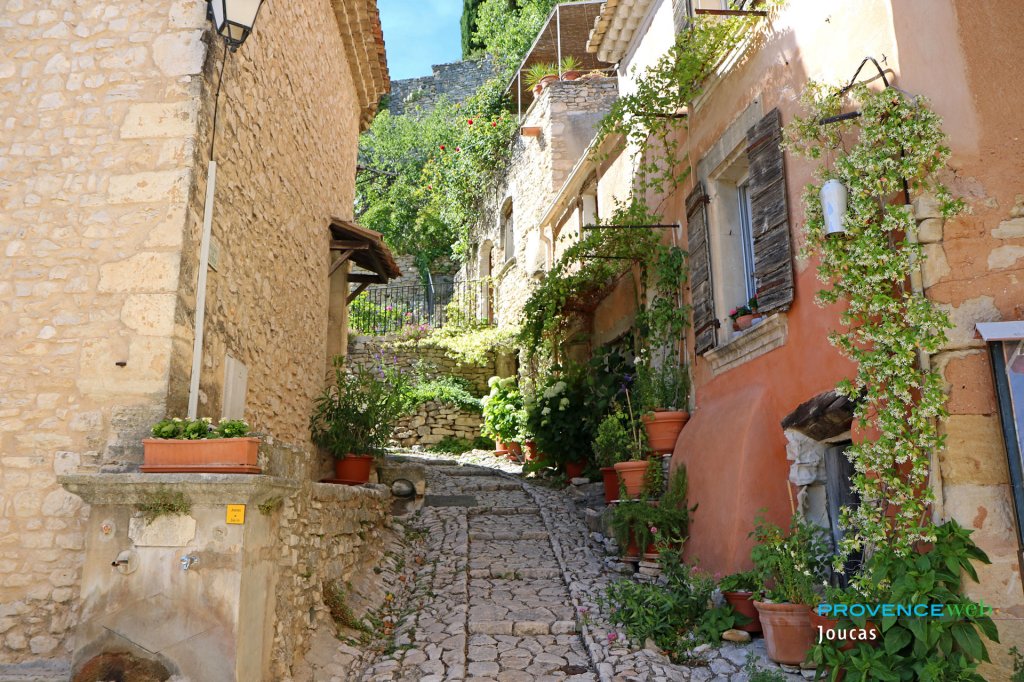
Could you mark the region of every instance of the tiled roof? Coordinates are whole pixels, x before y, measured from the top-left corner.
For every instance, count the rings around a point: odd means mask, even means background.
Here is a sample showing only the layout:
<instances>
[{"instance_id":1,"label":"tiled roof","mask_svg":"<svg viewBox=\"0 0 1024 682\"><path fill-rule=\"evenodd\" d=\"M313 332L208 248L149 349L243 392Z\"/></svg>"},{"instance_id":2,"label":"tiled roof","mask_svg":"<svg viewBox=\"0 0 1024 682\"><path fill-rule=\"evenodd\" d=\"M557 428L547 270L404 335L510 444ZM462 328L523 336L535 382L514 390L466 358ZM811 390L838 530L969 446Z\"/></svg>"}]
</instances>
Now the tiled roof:
<instances>
[{"instance_id":1,"label":"tiled roof","mask_svg":"<svg viewBox=\"0 0 1024 682\"><path fill-rule=\"evenodd\" d=\"M650 8L651 0L607 0L601 5L601 10L593 25L586 48L588 52L596 54L598 59L612 63L618 62L625 54L634 34Z\"/></svg>"},{"instance_id":2,"label":"tiled roof","mask_svg":"<svg viewBox=\"0 0 1024 682\"><path fill-rule=\"evenodd\" d=\"M391 90L387 64L384 39L376 0L331 0L342 38L351 66L361 109L360 122L364 130L376 113L380 98Z\"/></svg>"}]
</instances>

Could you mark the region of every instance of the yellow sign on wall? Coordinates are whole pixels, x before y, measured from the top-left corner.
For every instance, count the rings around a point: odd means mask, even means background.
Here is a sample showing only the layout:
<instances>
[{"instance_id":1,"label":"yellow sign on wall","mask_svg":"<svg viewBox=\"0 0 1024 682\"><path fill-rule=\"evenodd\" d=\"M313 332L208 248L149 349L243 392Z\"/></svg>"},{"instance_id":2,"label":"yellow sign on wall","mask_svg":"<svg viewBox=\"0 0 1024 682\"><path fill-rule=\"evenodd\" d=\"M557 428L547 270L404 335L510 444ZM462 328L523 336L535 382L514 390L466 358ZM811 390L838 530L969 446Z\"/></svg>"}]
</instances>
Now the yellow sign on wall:
<instances>
[{"instance_id":1,"label":"yellow sign on wall","mask_svg":"<svg viewBox=\"0 0 1024 682\"><path fill-rule=\"evenodd\" d=\"M226 510L226 524L244 524L245 514L245 504L233 504L231 505L227 505Z\"/></svg>"}]
</instances>

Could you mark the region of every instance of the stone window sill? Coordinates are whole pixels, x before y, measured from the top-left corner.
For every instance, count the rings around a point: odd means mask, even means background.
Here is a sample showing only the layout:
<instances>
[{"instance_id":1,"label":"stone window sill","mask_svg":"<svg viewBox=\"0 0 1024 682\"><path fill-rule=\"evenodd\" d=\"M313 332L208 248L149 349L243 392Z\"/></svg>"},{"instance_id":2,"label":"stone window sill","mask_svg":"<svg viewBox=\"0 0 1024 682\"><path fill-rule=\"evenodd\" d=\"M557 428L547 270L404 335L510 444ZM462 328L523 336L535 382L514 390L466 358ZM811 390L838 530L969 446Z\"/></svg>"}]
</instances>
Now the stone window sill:
<instances>
[{"instance_id":1,"label":"stone window sill","mask_svg":"<svg viewBox=\"0 0 1024 682\"><path fill-rule=\"evenodd\" d=\"M516 257L512 257L503 264L499 270L496 276L499 278L503 278L506 273L515 265L516 261Z\"/></svg>"},{"instance_id":2,"label":"stone window sill","mask_svg":"<svg viewBox=\"0 0 1024 682\"><path fill-rule=\"evenodd\" d=\"M786 313L777 313L768 317L758 324L742 332L735 333L729 340L712 350L705 353L704 357L709 361L714 377L763 355L784 345L787 338L788 325Z\"/></svg>"}]
</instances>

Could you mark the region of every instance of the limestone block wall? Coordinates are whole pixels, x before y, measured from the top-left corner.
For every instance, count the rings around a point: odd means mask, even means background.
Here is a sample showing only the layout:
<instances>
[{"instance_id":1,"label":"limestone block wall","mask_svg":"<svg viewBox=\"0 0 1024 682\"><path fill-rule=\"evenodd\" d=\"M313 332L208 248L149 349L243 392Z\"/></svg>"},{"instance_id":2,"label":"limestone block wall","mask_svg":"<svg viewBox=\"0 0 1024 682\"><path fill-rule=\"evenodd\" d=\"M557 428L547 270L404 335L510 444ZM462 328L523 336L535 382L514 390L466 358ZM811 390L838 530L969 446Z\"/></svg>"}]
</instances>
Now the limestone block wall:
<instances>
[{"instance_id":1,"label":"limestone block wall","mask_svg":"<svg viewBox=\"0 0 1024 682\"><path fill-rule=\"evenodd\" d=\"M471 95L489 78L495 74L492 59L486 57L478 60L469 60L432 66L432 74L429 76L391 81L391 92L388 98L387 108L393 115L400 115L417 108L426 111L431 110L442 96L453 102L461 102Z\"/></svg>"},{"instance_id":2,"label":"limestone block wall","mask_svg":"<svg viewBox=\"0 0 1024 682\"><path fill-rule=\"evenodd\" d=\"M142 3L87 3L65 0L38 3L17 1L5 3L0 30L0 244L0 557L0 664L69 656L68 628L75 618L86 506L56 485L56 475L77 469L120 468L133 459L145 427L165 412L182 248L193 168L202 84L198 78L208 51L204 39L205 4L199 0L158 0Z\"/></svg>"},{"instance_id":3,"label":"limestone block wall","mask_svg":"<svg viewBox=\"0 0 1024 682\"><path fill-rule=\"evenodd\" d=\"M411 371L421 368L424 376L430 378L452 376L464 379L471 385L473 395L482 396L489 391L487 384L488 379L497 374L496 363L493 353L483 365L464 363L449 357L443 349L430 346L427 342L422 342L413 347L394 347L389 345L386 337L374 337L355 335L350 337L347 358L349 363L357 365L375 365L382 353L385 359Z\"/></svg>"},{"instance_id":4,"label":"limestone block wall","mask_svg":"<svg viewBox=\"0 0 1024 682\"><path fill-rule=\"evenodd\" d=\"M508 168L499 182L487 190L484 220L473 228L480 246L474 262L469 262L464 276L472 278L490 273L495 278L494 293L495 319L499 325L515 324L538 274L529 272L527 245L531 243L548 255L551 245L539 234L539 223L555 196L593 138L596 127L618 96L617 81L613 78L598 78L574 81L559 81L548 85L525 114L522 126L541 128L537 137L517 136ZM506 254L502 239L501 209L511 199L515 235L515 254Z\"/></svg>"},{"instance_id":5,"label":"limestone block wall","mask_svg":"<svg viewBox=\"0 0 1024 682\"><path fill-rule=\"evenodd\" d=\"M266 679L291 679L294 667L300 663L318 626L333 631L334 625L323 599L325 586L337 580L344 583L369 572L382 561L390 526L390 495L384 487L356 487L323 483L307 482L297 495L285 499L279 513L279 548L278 565L282 573L277 580L276 599L277 620L274 628L270 669Z\"/></svg>"},{"instance_id":6,"label":"limestone block wall","mask_svg":"<svg viewBox=\"0 0 1024 682\"><path fill-rule=\"evenodd\" d=\"M457 438L471 441L481 435L480 429L484 420L480 413L467 411L454 406L434 401L429 401L420 406L416 412L399 420L393 432L392 441L403 447L410 447L414 445L433 445L447 438Z\"/></svg>"},{"instance_id":7,"label":"limestone block wall","mask_svg":"<svg viewBox=\"0 0 1024 682\"><path fill-rule=\"evenodd\" d=\"M359 108L352 71L333 11L327 2L265 4L252 38L240 50L228 56L217 123L217 194L212 233L219 252L219 266L208 274L204 358L200 386L200 413L220 417L224 391L226 357L231 357L247 366L246 417L255 428L292 444L308 441L308 416L324 375L328 313L329 217L352 219ZM204 116L199 170L190 198L188 222L181 264L182 282L178 303L174 366L179 368L171 387L172 406L180 407L187 392L195 298L211 116ZM204 76L207 88L216 87L222 49L220 45Z\"/></svg>"}]
</instances>

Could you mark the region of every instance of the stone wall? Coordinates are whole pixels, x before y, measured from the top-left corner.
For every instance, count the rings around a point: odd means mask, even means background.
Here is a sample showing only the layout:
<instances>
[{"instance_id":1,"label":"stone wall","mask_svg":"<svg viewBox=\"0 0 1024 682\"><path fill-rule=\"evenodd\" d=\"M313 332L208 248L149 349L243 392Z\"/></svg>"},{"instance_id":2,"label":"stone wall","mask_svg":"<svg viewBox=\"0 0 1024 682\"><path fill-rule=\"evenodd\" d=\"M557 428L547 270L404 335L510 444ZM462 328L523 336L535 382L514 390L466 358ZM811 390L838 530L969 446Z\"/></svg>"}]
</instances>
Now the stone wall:
<instances>
[{"instance_id":1,"label":"stone wall","mask_svg":"<svg viewBox=\"0 0 1024 682\"><path fill-rule=\"evenodd\" d=\"M428 111L433 108L441 97L445 97L451 102L462 102L476 91L486 80L494 75L494 67L490 58L486 57L478 60L470 60L432 66L432 75L429 76L391 81L391 92L388 98L387 109L395 116L417 109Z\"/></svg>"},{"instance_id":2,"label":"stone wall","mask_svg":"<svg viewBox=\"0 0 1024 682\"><path fill-rule=\"evenodd\" d=\"M508 168L498 183L486 191L484 220L473 228L479 249L462 274L466 279L490 275L494 277L494 315L499 326L516 323L536 280L550 264L548 239L541 235L540 222L555 196L593 138L596 127L618 95L616 78L598 78L572 81L558 81L547 86L525 114L523 127L538 127L541 133L537 137L517 136ZM515 253L506 253L502 238L501 209L510 198L515 236ZM539 261L541 270L534 269Z\"/></svg>"},{"instance_id":3,"label":"stone wall","mask_svg":"<svg viewBox=\"0 0 1024 682\"><path fill-rule=\"evenodd\" d=\"M454 406L434 401L428 401L419 407L415 413L399 420L393 432L392 440L399 445L407 448L413 445L433 445L447 438L457 438L472 441L480 435L483 418L480 413L467 411Z\"/></svg>"},{"instance_id":4,"label":"stone wall","mask_svg":"<svg viewBox=\"0 0 1024 682\"><path fill-rule=\"evenodd\" d=\"M323 600L325 587L334 582L348 583L361 574L369 574L382 560L386 545L385 536L389 532L391 495L381 487L359 487L322 483L307 483L297 495L284 500L280 515L278 564L282 573L278 579L276 597L277 619L273 634L272 657L269 679L291 679L295 666L301 662L315 630L320 626L334 632L335 625Z\"/></svg>"},{"instance_id":5,"label":"stone wall","mask_svg":"<svg viewBox=\"0 0 1024 682\"><path fill-rule=\"evenodd\" d=\"M385 353L388 360L394 360L398 365L411 369L421 367L425 377L430 378L452 376L464 379L471 385L471 393L479 397L486 394L489 390L487 380L498 373L493 354L485 365L478 365L463 363L449 357L444 350L421 343L414 347L390 347L386 337L374 337L354 335L350 337L347 357L349 362L358 365L373 365L379 353Z\"/></svg>"},{"instance_id":6,"label":"stone wall","mask_svg":"<svg viewBox=\"0 0 1024 682\"><path fill-rule=\"evenodd\" d=\"M55 0L45 3L7 2L0 25L0 120L5 122L0 151L0 356L0 598L0 663L68 657L67 632L75 617L86 506L57 486L56 475L81 468L116 467L135 456L144 427L165 413L182 241L193 169L202 86L197 77L205 62L205 4L199 0L159 0L143 3L89 3Z\"/></svg>"},{"instance_id":7,"label":"stone wall","mask_svg":"<svg viewBox=\"0 0 1024 682\"><path fill-rule=\"evenodd\" d=\"M43 4L8 2L0 29L0 119L6 123L0 142L0 356L5 364L0 376L0 664L69 656L68 625L74 620L86 508L56 484L57 473L132 470L141 460L141 439L159 417L185 412L191 361L198 255L215 88L224 54L222 43L213 37L202 0L96 4L59 0ZM200 414L219 418L227 354L248 367L246 417L257 430L289 443L306 444L310 402L322 383L326 352L328 217L351 217L359 102L331 2L265 5L252 38L226 61L218 118L218 177L213 230L216 269L210 272Z\"/></svg>"}]
</instances>

